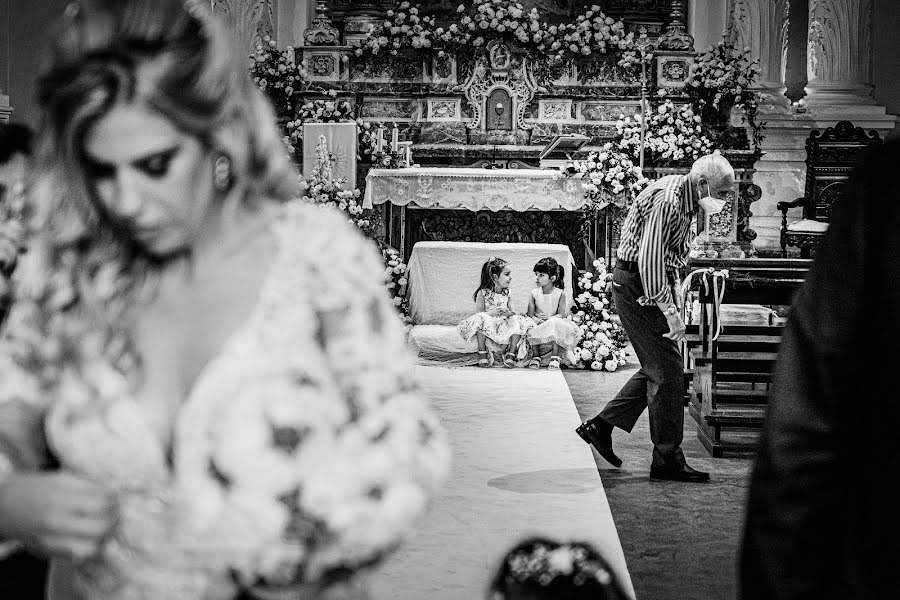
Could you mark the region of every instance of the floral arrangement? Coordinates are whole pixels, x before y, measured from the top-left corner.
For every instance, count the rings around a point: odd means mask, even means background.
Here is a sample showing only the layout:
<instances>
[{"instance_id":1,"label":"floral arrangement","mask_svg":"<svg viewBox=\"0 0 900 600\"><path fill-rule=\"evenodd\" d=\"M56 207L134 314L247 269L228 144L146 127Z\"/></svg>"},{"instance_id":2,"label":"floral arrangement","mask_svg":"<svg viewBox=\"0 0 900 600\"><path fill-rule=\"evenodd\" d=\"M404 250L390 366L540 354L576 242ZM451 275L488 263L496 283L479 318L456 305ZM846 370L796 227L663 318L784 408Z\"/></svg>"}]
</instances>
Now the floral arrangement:
<instances>
[{"instance_id":1,"label":"floral arrangement","mask_svg":"<svg viewBox=\"0 0 900 600\"><path fill-rule=\"evenodd\" d=\"M742 109L744 118L750 127L754 142L757 146L761 140L762 124L757 123L756 118L758 114L758 94L750 89L759 75L759 59L753 59L749 48L740 49L729 41L720 41L698 55L685 89L697 108L697 112L705 123L720 123L727 126L732 108Z\"/></svg>"},{"instance_id":2,"label":"floral arrangement","mask_svg":"<svg viewBox=\"0 0 900 600\"><path fill-rule=\"evenodd\" d=\"M581 361L581 366L597 371L615 371L626 362L625 346L628 342L623 328L611 319L607 290L611 282L611 275L607 271L605 260L601 258L592 262L596 272L589 272L582 274L578 281L580 292L574 299L577 311L571 316L572 321L578 325L583 334L574 352Z\"/></svg>"},{"instance_id":3,"label":"floral arrangement","mask_svg":"<svg viewBox=\"0 0 900 600\"><path fill-rule=\"evenodd\" d=\"M485 47L492 40L503 41L527 51L540 54L554 60L599 55L614 49L623 53L620 64L635 62L633 34L625 32L624 22L605 16L598 5L593 5L571 23L553 26L542 20L536 8L527 11L521 3L504 0L474 0L468 8L461 3L457 10L458 20L438 27L434 18L422 14L421 6L402 1L397 11L389 10L383 23L373 28L355 52L357 56L376 56L387 53L394 54L403 49L427 49L433 51L454 51Z\"/></svg>"},{"instance_id":4,"label":"floral arrangement","mask_svg":"<svg viewBox=\"0 0 900 600\"><path fill-rule=\"evenodd\" d=\"M407 265L403 262L399 251L387 245L382 245L381 251L385 266L385 284L392 299L393 304L404 318L408 313L408 299L406 295L408 282L407 275Z\"/></svg>"},{"instance_id":5,"label":"floral arrangement","mask_svg":"<svg viewBox=\"0 0 900 600\"><path fill-rule=\"evenodd\" d=\"M593 550L580 543L546 545L539 542L511 553L505 560L506 584L534 582L545 588L552 585L557 578L570 579L576 587L584 586L591 580L602 586L613 585L613 577L607 565ZM495 594L492 599L502 600L505 596Z\"/></svg>"},{"instance_id":6,"label":"floral arrangement","mask_svg":"<svg viewBox=\"0 0 900 600\"><path fill-rule=\"evenodd\" d=\"M333 123L354 121L352 107L348 101L333 99L315 99L298 106L294 118L286 122L284 126L286 131L284 142L291 155L297 155L298 148L302 149L303 129L303 123ZM336 98L337 92L331 89L328 93L332 98ZM361 118L356 124L361 124Z\"/></svg>"},{"instance_id":7,"label":"floral arrangement","mask_svg":"<svg viewBox=\"0 0 900 600\"><path fill-rule=\"evenodd\" d=\"M363 209L361 203L361 193L359 189L348 190L343 188L346 179L335 179L333 173L334 157L327 151L327 144L323 135L316 144L316 163L311 174L301 185L308 201L313 203L332 207L347 214L350 222L367 235L371 235L377 226L374 217L374 211Z\"/></svg>"},{"instance_id":8,"label":"floral arrangement","mask_svg":"<svg viewBox=\"0 0 900 600\"><path fill-rule=\"evenodd\" d=\"M649 180L643 176L641 169L634 162L631 156L618 149L612 142L607 142L597 151L591 151L585 161L575 161L565 173L570 176L578 176L587 181L583 185L587 201L583 210L586 218L582 225L583 229L591 223L591 217L611 204L621 208L627 208L636 197L648 184Z\"/></svg>"},{"instance_id":9,"label":"floral arrangement","mask_svg":"<svg viewBox=\"0 0 900 600\"><path fill-rule=\"evenodd\" d=\"M267 35L256 47L256 51L251 57L250 73L255 83L270 100L275 110L277 115L291 114L299 97L301 83L305 80L306 74L301 67L293 64L293 48L289 46L284 50L278 50L276 41Z\"/></svg>"},{"instance_id":10,"label":"floral arrangement","mask_svg":"<svg viewBox=\"0 0 900 600\"><path fill-rule=\"evenodd\" d=\"M692 160L709 153L715 148L713 142L704 134L700 116L696 114L690 104L676 105L668 98L648 110L646 117L646 128L644 140L645 161L658 166ZM639 157L641 146L641 126L645 116L638 114L632 117L622 116L616 123L618 141L616 145L618 149L628 154L635 160Z\"/></svg>"}]
</instances>

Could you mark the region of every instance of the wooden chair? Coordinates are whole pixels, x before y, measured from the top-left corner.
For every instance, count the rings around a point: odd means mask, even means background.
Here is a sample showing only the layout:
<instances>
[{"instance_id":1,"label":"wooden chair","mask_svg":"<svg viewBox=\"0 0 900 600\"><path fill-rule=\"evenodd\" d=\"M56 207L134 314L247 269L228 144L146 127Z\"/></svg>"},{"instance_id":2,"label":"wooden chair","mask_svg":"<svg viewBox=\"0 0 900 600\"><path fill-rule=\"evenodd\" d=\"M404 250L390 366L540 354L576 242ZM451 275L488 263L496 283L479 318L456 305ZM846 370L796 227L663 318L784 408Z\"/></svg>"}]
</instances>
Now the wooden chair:
<instances>
[{"instance_id":1,"label":"wooden chair","mask_svg":"<svg viewBox=\"0 0 900 600\"><path fill-rule=\"evenodd\" d=\"M848 121L840 121L835 126L826 128L824 132L812 131L806 142L807 156L806 161L807 169L804 196L791 202L779 202L776 206L783 215L782 219L781 240L782 258L787 258L787 246L799 247L802 258L810 258L812 249L823 239L828 227L832 206L844 196L851 173L868 147L880 145L883 141L874 130L868 134ZM802 206L802 219L788 223L788 209Z\"/></svg>"}]
</instances>

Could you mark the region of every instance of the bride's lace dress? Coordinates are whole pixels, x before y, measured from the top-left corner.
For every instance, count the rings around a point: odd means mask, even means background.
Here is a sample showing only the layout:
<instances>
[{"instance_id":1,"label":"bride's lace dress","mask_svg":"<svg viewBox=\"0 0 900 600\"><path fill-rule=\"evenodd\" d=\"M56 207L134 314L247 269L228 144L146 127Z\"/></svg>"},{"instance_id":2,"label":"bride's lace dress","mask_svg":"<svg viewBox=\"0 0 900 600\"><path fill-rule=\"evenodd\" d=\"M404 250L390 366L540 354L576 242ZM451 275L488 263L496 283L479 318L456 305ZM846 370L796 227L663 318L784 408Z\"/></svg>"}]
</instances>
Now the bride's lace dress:
<instances>
[{"instance_id":1,"label":"bride's lace dress","mask_svg":"<svg viewBox=\"0 0 900 600\"><path fill-rule=\"evenodd\" d=\"M403 418L416 417L421 435L406 438L410 447L401 449L397 469L407 469L409 482L432 491L445 471L449 451L439 425L418 394L405 346L405 333L388 299L380 277L384 270L370 244L350 229L340 216L313 206L292 204L276 226L280 247L250 318L237 330L219 354L203 370L174 419L172 450L168 453L145 419L125 376L106 363L93 366L92 380L104 382L106 401L78 394L59 395L47 407L35 383L35 375L16 360L14 318L0 348L0 449L20 468L39 468L46 450L65 467L115 489L119 503L118 524L99 556L76 564L54 561L49 592L52 600L161 600L190 599L231 600L240 592L228 568L230 557L228 524L214 518L221 508L214 497L203 494L197 480L203 470L193 449L204 442L196 425L218 390L290 372L301 370L337 389L351 426L370 415L389 425L399 407L391 399L402 397ZM39 434L41 421L46 435L46 449ZM319 457L327 465L329 456Z\"/></svg>"}]
</instances>

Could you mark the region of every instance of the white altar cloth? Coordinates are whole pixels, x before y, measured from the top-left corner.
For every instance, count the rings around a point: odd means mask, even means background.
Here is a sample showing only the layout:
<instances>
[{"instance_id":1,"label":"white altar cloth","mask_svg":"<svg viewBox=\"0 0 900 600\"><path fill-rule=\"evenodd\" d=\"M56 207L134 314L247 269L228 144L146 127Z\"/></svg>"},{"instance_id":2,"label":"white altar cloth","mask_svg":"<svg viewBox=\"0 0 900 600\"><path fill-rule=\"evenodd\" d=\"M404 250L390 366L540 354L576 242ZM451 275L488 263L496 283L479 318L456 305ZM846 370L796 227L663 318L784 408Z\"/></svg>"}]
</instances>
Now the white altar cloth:
<instances>
[{"instance_id":1,"label":"white altar cloth","mask_svg":"<svg viewBox=\"0 0 900 600\"><path fill-rule=\"evenodd\" d=\"M474 211L486 209L494 211L505 210L579 210L586 203L581 178L566 176L556 169L502 169L418 167L405 169L372 169L368 172L363 207L370 208L377 204L389 203L400 206L414 205L423 208L468 209Z\"/></svg>"},{"instance_id":2,"label":"white altar cloth","mask_svg":"<svg viewBox=\"0 0 900 600\"><path fill-rule=\"evenodd\" d=\"M574 267L574 260L568 247L560 244L489 243L469 242L417 242L413 248L408 264L409 283L407 290L411 318L415 325L445 325L456 326L461 320L475 313L475 305L472 297L479 284L481 267L492 255L510 262L512 270L510 293L512 307L516 312L525 313L532 289L536 287L532 267L541 258L552 257L566 269L565 288L570 306L574 304L571 289L571 277Z\"/></svg>"}]
</instances>

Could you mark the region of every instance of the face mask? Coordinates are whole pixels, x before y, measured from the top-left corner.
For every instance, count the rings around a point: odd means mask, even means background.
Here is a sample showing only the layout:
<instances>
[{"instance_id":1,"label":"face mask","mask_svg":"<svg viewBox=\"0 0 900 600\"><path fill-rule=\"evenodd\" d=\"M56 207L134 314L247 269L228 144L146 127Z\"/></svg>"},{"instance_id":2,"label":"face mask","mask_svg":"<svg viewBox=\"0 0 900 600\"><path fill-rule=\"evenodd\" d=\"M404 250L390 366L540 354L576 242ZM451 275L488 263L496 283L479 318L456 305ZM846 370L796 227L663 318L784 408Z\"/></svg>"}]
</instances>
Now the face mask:
<instances>
[{"instance_id":1,"label":"face mask","mask_svg":"<svg viewBox=\"0 0 900 600\"><path fill-rule=\"evenodd\" d=\"M705 196L699 199L698 203L705 213L710 215L718 213L722 211L726 203L726 200L715 198L711 196L711 191L707 182L708 194Z\"/></svg>"}]
</instances>

